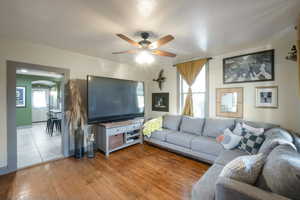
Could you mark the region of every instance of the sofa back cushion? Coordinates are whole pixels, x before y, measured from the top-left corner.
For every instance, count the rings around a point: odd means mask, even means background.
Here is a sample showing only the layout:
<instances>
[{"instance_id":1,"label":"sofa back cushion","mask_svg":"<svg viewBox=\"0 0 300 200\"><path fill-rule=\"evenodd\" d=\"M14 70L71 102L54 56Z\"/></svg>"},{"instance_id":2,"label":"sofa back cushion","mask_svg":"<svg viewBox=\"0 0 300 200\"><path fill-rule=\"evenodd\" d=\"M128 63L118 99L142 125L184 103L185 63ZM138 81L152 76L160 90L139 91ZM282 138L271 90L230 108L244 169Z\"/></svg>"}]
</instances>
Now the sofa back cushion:
<instances>
[{"instance_id":1,"label":"sofa back cushion","mask_svg":"<svg viewBox=\"0 0 300 200\"><path fill-rule=\"evenodd\" d=\"M300 182L300 154L296 151L289 145L280 145L275 148L268 156L264 166L261 174L256 185L262 189L270 191L292 199L300 199L300 192L299 188Z\"/></svg>"},{"instance_id":2,"label":"sofa back cushion","mask_svg":"<svg viewBox=\"0 0 300 200\"><path fill-rule=\"evenodd\" d=\"M265 139L265 140L261 147L259 151L259 153L269 154L274 148L281 144L288 144L295 148L294 144L293 143L293 139L289 132L281 128L274 128L270 129L264 133Z\"/></svg>"},{"instance_id":3,"label":"sofa back cushion","mask_svg":"<svg viewBox=\"0 0 300 200\"><path fill-rule=\"evenodd\" d=\"M270 130L268 129L279 127L279 125L269 123L257 122L247 121L239 119L236 119L235 122L238 123L242 123L240 124L244 123L249 126L256 128L262 128L266 130L264 131Z\"/></svg>"},{"instance_id":4,"label":"sofa back cushion","mask_svg":"<svg viewBox=\"0 0 300 200\"><path fill-rule=\"evenodd\" d=\"M163 118L163 128L172 130L177 131L178 131L182 116L180 115L165 115Z\"/></svg>"},{"instance_id":5,"label":"sofa back cushion","mask_svg":"<svg viewBox=\"0 0 300 200\"><path fill-rule=\"evenodd\" d=\"M295 133L291 133L292 136L294 140L294 144L296 147L298 152L300 153L300 136L299 135Z\"/></svg>"},{"instance_id":6,"label":"sofa back cushion","mask_svg":"<svg viewBox=\"0 0 300 200\"><path fill-rule=\"evenodd\" d=\"M200 118L195 118L187 116L183 116L182 119L180 127L180 131L183 132L189 133L197 135L201 135L202 133L203 127L205 120L206 119Z\"/></svg>"},{"instance_id":7,"label":"sofa back cushion","mask_svg":"<svg viewBox=\"0 0 300 200\"><path fill-rule=\"evenodd\" d=\"M231 129L233 128L235 123L233 119L215 119L209 118L205 120L205 123L202 135L205 136L212 137L216 137L222 134L223 134L224 130L228 128Z\"/></svg>"}]
</instances>

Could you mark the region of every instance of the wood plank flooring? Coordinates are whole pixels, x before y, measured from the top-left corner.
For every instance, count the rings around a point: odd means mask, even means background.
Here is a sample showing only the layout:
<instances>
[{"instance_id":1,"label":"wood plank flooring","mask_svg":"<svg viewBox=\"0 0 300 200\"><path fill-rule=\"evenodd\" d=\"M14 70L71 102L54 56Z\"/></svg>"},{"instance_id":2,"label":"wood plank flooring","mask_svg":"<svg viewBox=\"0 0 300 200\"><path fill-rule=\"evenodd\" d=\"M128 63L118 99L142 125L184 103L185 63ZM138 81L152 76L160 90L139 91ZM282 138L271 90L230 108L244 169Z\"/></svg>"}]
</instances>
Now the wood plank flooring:
<instances>
[{"instance_id":1,"label":"wood plank flooring","mask_svg":"<svg viewBox=\"0 0 300 200\"><path fill-rule=\"evenodd\" d=\"M102 153L97 153L96 159L87 159L77 160L73 158L69 158L48 163L19 171L8 175L0 176L0 200L61 200L101 200L150 199L190 199L190 195L192 186L205 172L210 166L146 144L140 144L112 153L107 160Z\"/></svg>"}]
</instances>

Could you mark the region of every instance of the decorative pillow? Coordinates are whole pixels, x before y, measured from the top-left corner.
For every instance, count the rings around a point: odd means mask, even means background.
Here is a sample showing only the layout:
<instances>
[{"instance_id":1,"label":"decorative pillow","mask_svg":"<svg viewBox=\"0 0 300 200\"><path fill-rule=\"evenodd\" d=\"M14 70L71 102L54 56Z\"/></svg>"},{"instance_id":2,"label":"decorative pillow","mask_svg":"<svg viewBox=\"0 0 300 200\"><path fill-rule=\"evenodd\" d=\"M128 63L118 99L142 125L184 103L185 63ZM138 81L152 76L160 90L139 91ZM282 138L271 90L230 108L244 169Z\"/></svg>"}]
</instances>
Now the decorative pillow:
<instances>
[{"instance_id":1,"label":"decorative pillow","mask_svg":"<svg viewBox=\"0 0 300 200\"><path fill-rule=\"evenodd\" d=\"M242 138L238 147L240 149L250 154L256 154L259 150L265 139L265 137L263 134L259 135L256 134L249 131L244 128L241 130L243 130L242 134Z\"/></svg>"},{"instance_id":2,"label":"decorative pillow","mask_svg":"<svg viewBox=\"0 0 300 200\"><path fill-rule=\"evenodd\" d=\"M238 120L237 118L236 123L242 123L240 124L244 123L249 126L256 128L264 128L265 132L266 131L273 128L280 127L279 125L267 123L261 122L247 121L239 119Z\"/></svg>"},{"instance_id":3,"label":"decorative pillow","mask_svg":"<svg viewBox=\"0 0 300 200\"><path fill-rule=\"evenodd\" d=\"M265 162L265 156L262 154L258 154L256 155L244 156L240 156L230 162L226 165L225 166L220 174L220 176L233 179L239 181L249 184L254 185L260 173Z\"/></svg>"},{"instance_id":4,"label":"decorative pillow","mask_svg":"<svg viewBox=\"0 0 300 200\"><path fill-rule=\"evenodd\" d=\"M146 136L150 137L152 132L153 132L157 130L161 130L162 128L162 121L163 121L162 117L157 117L159 118L155 118L148 121L144 124L143 129L143 134Z\"/></svg>"},{"instance_id":5,"label":"decorative pillow","mask_svg":"<svg viewBox=\"0 0 300 200\"><path fill-rule=\"evenodd\" d=\"M300 199L300 156L298 152L293 148L289 145L280 145L275 148L270 154L267 158L261 173L260 177L259 177L256 185L261 189L268 190L286 197L290 199Z\"/></svg>"},{"instance_id":6,"label":"decorative pillow","mask_svg":"<svg viewBox=\"0 0 300 200\"><path fill-rule=\"evenodd\" d=\"M244 123L242 124L242 128L244 128L253 133L257 135L260 135L264 133L264 128L256 128L248 125Z\"/></svg>"},{"instance_id":7,"label":"decorative pillow","mask_svg":"<svg viewBox=\"0 0 300 200\"><path fill-rule=\"evenodd\" d=\"M221 136L216 137L216 141L219 143L221 143L224 139L225 138L224 135L219 135Z\"/></svg>"},{"instance_id":8,"label":"decorative pillow","mask_svg":"<svg viewBox=\"0 0 300 200\"><path fill-rule=\"evenodd\" d=\"M283 139L278 138L274 139L269 139L269 138L265 140L258 153L262 153L268 155L272 152L273 149L280 145L288 145L296 151L297 151L297 149L295 145L291 142L287 141Z\"/></svg>"},{"instance_id":9,"label":"decorative pillow","mask_svg":"<svg viewBox=\"0 0 300 200\"><path fill-rule=\"evenodd\" d=\"M230 131L230 129L226 128L228 129L225 129L224 133L223 137L224 136L223 140L220 142L223 146L224 148L230 150L228 149L232 149L238 146L240 142L242 137L234 134ZM218 141L218 138L217 139Z\"/></svg>"},{"instance_id":10,"label":"decorative pillow","mask_svg":"<svg viewBox=\"0 0 300 200\"><path fill-rule=\"evenodd\" d=\"M233 131L234 134L241 136L242 134L242 127L241 123L237 123Z\"/></svg>"}]
</instances>

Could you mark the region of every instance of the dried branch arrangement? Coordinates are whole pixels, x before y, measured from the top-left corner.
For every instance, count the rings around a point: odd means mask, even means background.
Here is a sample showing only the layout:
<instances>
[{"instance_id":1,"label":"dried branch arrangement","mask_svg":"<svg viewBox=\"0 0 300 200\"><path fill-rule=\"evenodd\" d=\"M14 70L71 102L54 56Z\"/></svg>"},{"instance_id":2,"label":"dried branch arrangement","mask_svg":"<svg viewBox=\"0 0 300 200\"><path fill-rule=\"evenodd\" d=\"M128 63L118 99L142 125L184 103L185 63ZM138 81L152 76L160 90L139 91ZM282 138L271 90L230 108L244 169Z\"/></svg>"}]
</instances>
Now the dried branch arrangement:
<instances>
[{"instance_id":1,"label":"dried branch arrangement","mask_svg":"<svg viewBox=\"0 0 300 200\"><path fill-rule=\"evenodd\" d=\"M86 124L86 114L85 105L83 105L82 100L82 99L78 84L75 80L70 80L67 85L68 98L67 99L67 109L66 114L68 126L71 133L73 134L76 129L81 128Z\"/></svg>"}]
</instances>

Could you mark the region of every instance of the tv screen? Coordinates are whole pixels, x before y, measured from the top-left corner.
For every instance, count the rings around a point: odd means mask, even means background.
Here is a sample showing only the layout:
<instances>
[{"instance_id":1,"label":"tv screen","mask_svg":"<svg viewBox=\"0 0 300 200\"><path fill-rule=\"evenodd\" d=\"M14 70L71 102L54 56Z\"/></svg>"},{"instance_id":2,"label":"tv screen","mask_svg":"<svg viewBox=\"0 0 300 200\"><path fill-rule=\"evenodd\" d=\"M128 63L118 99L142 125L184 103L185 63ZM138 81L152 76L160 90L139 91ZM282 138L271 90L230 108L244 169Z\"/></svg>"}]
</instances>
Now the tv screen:
<instances>
[{"instance_id":1,"label":"tv screen","mask_svg":"<svg viewBox=\"0 0 300 200\"><path fill-rule=\"evenodd\" d=\"M87 103L88 123L93 123L113 121L128 119L136 117L140 117L144 116L144 83L135 81L110 78L105 77L87 76Z\"/></svg>"}]
</instances>

